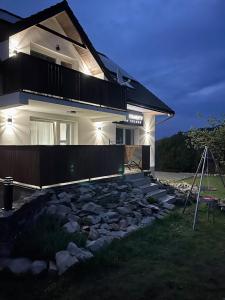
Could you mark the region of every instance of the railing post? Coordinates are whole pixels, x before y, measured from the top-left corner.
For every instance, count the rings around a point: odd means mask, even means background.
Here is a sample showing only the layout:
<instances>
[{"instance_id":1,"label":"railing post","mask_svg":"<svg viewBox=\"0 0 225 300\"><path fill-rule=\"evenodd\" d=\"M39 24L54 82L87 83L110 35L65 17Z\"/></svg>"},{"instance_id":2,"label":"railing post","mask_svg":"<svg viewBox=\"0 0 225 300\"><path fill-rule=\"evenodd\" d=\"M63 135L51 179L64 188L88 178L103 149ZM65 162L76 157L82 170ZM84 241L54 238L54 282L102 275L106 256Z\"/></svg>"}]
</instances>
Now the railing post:
<instances>
[{"instance_id":1,"label":"railing post","mask_svg":"<svg viewBox=\"0 0 225 300\"><path fill-rule=\"evenodd\" d=\"M6 211L12 210L13 198L13 187L14 189L13 178L11 177L5 177L3 184L4 188L3 195L3 200L5 212Z\"/></svg>"}]
</instances>

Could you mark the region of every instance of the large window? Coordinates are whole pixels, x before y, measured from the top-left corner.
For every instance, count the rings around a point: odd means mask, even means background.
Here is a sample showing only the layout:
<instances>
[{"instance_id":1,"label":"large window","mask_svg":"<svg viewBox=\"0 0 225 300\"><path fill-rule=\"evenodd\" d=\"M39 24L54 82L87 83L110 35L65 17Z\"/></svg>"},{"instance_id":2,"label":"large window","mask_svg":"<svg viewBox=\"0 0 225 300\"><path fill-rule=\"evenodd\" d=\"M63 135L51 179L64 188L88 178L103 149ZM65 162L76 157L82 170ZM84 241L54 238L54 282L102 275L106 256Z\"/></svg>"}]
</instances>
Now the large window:
<instances>
[{"instance_id":1,"label":"large window","mask_svg":"<svg viewBox=\"0 0 225 300\"><path fill-rule=\"evenodd\" d=\"M34 145L53 145L54 143L54 123L52 122L45 121L41 121L37 120L39 121L31 121L31 144Z\"/></svg>"},{"instance_id":2,"label":"large window","mask_svg":"<svg viewBox=\"0 0 225 300\"><path fill-rule=\"evenodd\" d=\"M116 128L116 144L120 144L133 145L134 143L134 129L120 128Z\"/></svg>"}]
</instances>

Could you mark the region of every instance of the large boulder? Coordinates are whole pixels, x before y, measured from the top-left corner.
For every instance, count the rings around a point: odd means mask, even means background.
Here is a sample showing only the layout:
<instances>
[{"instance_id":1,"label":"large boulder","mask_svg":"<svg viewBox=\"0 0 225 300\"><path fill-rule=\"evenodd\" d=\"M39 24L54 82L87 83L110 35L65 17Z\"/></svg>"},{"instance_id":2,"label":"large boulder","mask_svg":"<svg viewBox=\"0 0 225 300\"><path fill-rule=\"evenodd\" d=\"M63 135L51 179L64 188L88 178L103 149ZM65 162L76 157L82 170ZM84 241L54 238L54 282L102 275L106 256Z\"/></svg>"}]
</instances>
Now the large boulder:
<instances>
[{"instance_id":1,"label":"large boulder","mask_svg":"<svg viewBox=\"0 0 225 300\"><path fill-rule=\"evenodd\" d=\"M106 246L111 242L113 238L107 237L102 237L94 241L88 241L87 244L86 248L92 252L94 253L99 251L101 249Z\"/></svg>"},{"instance_id":2,"label":"large boulder","mask_svg":"<svg viewBox=\"0 0 225 300\"><path fill-rule=\"evenodd\" d=\"M72 233L79 232L80 230L80 226L77 222L73 221L71 221L63 225L63 227L68 233Z\"/></svg>"},{"instance_id":3,"label":"large boulder","mask_svg":"<svg viewBox=\"0 0 225 300\"><path fill-rule=\"evenodd\" d=\"M35 262L34 260L31 266L31 271L33 275L38 275L45 271L47 268L47 263L45 261L37 260Z\"/></svg>"},{"instance_id":4,"label":"large boulder","mask_svg":"<svg viewBox=\"0 0 225 300\"><path fill-rule=\"evenodd\" d=\"M67 270L74 265L78 263L78 259L74 256L71 255L68 250L65 250L57 252L55 256L56 264L58 270L58 274L60 275L64 273Z\"/></svg>"},{"instance_id":5,"label":"large boulder","mask_svg":"<svg viewBox=\"0 0 225 300\"><path fill-rule=\"evenodd\" d=\"M149 225L153 223L155 219L154 217L146 216L148 217L144 217L141 222L141 226L144 227Z\"/></svg>"},{"instance_id":6,"label":"large boulder","mask_svg":"<svg viewBox=\"0 0 225 300\"><path fill-rule=\"evenodd\" d=\"M79 198L79 201L84 202L92 199L92 194L91 193L87 193L85 194L81 194Z\"/></svg>"},{"instance_id":7,"label":"large boulder","mask_svg":"<svg viewBox=\"0 0 225 300\"><path fill-rule=\"evenodd\" d=\"M80 261L84 261L93 257L93 254L89 251L85 249L79 248L74 242L70 242L67 247L67 249L70 254L70 255L74 256Z\"/></svg>"},{"instance_id":8,"label":"large boulder","mask_svg":"<svg viewBox=\"0 0 225 300\"><path fill-rule=\"evenodd\" d=\"M85 211L89 213L100 214L103 210L102 206L96 204L92 202L88 202L90 203L86 203L84 206L83 204L82 211Z\"/></svg>"},{"instance_id":9,"label":"large boulder","mask_svg":"<svg viewBox=\"0 0 225 300\"><path fill-rule=\"evenodd\" d=\"M21 275L26 273L30 271L31 265L32 263L30 259L24 258L15 258L10 261L8 265L8 269L13 273L17 275Z\"/></svg>"}]
</instances>

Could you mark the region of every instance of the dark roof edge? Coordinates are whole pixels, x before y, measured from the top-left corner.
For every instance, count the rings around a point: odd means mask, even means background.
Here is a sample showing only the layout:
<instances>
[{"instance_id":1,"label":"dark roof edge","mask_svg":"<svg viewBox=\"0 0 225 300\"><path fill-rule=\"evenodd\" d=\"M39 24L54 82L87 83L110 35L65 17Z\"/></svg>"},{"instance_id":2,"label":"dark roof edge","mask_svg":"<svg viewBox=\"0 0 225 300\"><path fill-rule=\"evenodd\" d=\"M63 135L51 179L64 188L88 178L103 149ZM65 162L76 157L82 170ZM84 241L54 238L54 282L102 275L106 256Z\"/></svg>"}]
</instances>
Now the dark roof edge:
<instances>
[{"instance_id":1,"label":"dark roof edge","mask_svg":"<svg viewBox=\"0 0 225 300\"><path fill-rule=\"evenodd\" d=\"M147 109L149 109L157 112L166 113L171 115L175 115L175 111L174 111L168 107L168 109L163 109L156 106L150 105L141 104L135 101L131 100L128 99L127 101L127 105L128 104L142 108Z\"/></svg>"},{"instance_id":2,"label":"dark roof edge","mask_svg":"<svg viewBox=\"0 0 225 300\"><path fill-rule=\"evenodd\" d=\"M0 8L0 11L2 11L10 15L19 19L24 19L22 17L11 12L7 10Z\"/></svg>"}]
</instances>

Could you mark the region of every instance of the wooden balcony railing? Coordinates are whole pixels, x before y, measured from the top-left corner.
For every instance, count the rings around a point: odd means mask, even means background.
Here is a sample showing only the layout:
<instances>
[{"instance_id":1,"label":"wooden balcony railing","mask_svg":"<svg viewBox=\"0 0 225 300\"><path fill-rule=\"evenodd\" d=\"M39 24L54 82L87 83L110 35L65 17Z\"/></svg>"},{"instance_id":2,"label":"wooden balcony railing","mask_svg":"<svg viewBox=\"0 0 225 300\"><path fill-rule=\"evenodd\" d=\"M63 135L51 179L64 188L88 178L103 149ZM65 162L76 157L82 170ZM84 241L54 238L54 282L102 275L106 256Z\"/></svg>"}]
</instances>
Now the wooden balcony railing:
<instances>
[{"instance_id":1,"label":"wooden balcony railing","mask_svg":"<svg viewBox=\"0 0 225 300\"><path fill-rule=\"evenodd\" d=\"M87 75L78 71L76 71L48 61L22 53L18 53L17 55L10 58L3 62L1 66L2 88L2 94L6 94L19 91L28 91L46 95L81 101L117 109L126 109L126 89L118 84Z\"/></svg>"}]
</instances>

